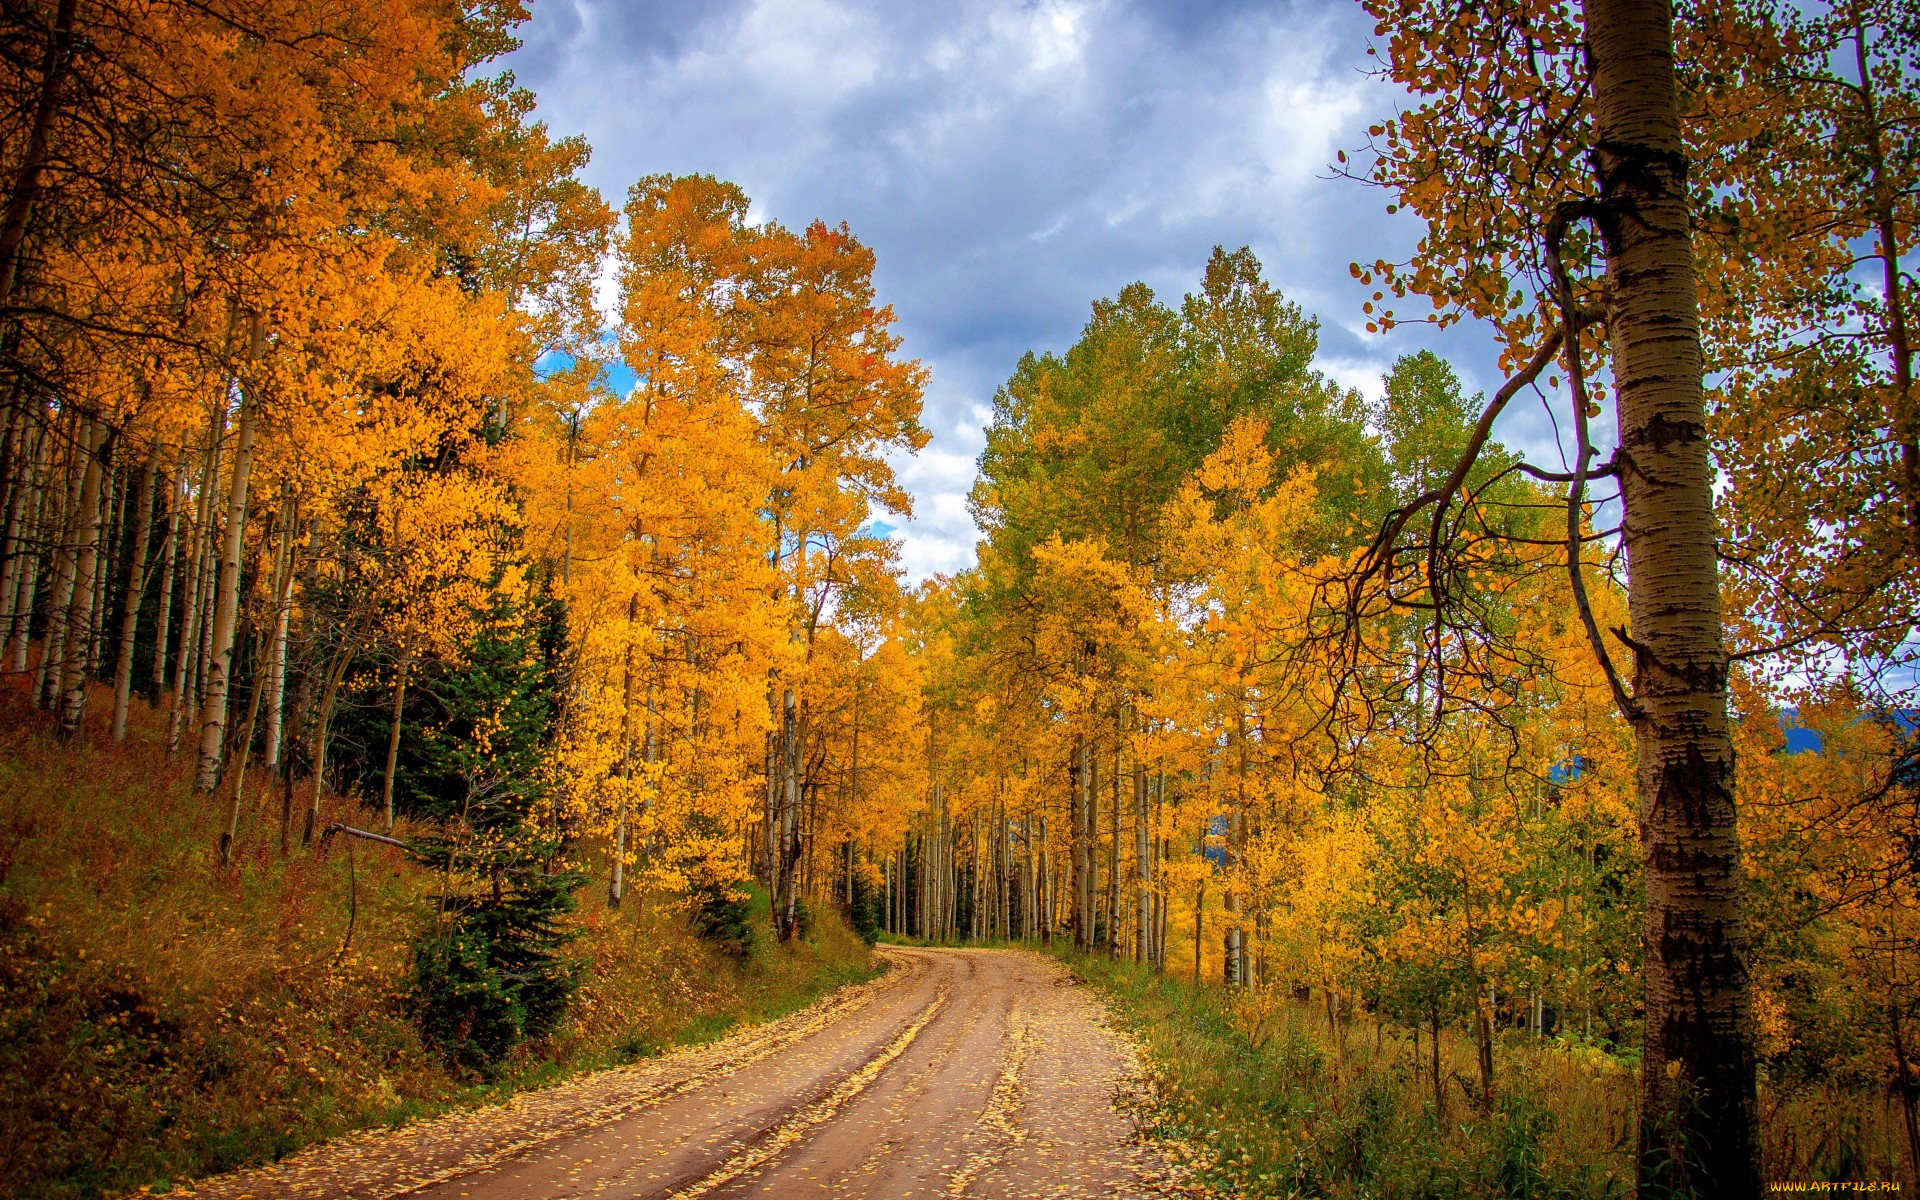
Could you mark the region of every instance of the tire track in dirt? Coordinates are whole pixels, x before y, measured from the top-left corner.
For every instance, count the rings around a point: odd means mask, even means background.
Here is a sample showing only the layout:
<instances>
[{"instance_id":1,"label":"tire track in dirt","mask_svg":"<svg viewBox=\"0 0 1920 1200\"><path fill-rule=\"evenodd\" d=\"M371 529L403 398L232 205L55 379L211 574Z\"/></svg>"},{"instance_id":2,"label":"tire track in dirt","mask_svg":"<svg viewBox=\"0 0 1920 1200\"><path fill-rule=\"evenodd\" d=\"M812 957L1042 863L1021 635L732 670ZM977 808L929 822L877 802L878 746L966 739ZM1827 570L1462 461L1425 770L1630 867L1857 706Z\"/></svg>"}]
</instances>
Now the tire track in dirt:
<instances>
[{"instance_id":1,"label":"tire track in dirt","mask_svg":"<svg viewBox=\"0 0 1920 1200\"><path fill-rule=\"evenodd\" d=\"M924 966L909 962L874 980L842 988L812 1005L771 1022L743 1028L711 1043L676 1051L657 1059L600 1071L484 1108L447 1114L405 1127L359 1131L305 1150L275 1164L200 1180L191 1193L201 1200L387 1200L470 1174L545 1145L611 1124L642 1109L717 1083L910 983Z\"/></svg>"},{"instance_id":2,"label":"tire track in dirt","mask_svg":"<svg viewBox=\"0 0 1920 1200\"><path fill-rule=\"evenodd\" d=\"M213 1200L328 1197L381 1200L405 1195L428 1200L723 1200L853 1196L889 1200L1157 1195L1165 1164L1142 1146L1115 1102L1135 1074L1131 1049L1108 1025L1104 1008L1054 961L1029 952L882 947L891 971L781 1020L651 1062L588 1076L492 1109L341 1139L274 1166L205 1182L198 1194Z\"/></svg>"},{"instance_id":3,"label":"tire track in dirt","mask_svg":"<svg viewBox=\"0 0 1920 1200\"><path fill-rule=\"evenodd\" d=\"M739 1179L754 1177L814 1128L834 1117L910 1046L943 1007L948 994L944 988L922 1015L876 1057L844 1078L828 1096L805 1107L769 1133L758 1145L724 1162L693 1185L673 1193L673 1200L693 1200Z\"/></svg>"}]
</instances>

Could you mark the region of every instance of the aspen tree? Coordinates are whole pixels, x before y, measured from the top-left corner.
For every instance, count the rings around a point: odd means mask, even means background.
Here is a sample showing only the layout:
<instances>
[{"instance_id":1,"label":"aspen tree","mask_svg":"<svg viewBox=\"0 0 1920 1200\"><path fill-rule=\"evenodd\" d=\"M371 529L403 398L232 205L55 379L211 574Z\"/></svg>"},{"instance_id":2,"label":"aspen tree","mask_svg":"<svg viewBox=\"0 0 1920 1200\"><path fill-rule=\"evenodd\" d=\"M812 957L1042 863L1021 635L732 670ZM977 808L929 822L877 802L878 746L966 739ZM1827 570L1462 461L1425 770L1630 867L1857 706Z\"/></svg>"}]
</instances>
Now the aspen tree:
<instances>
[{"instance_id":1,"label":"aspen tree","mask_svg":"<svg viewBox=\"0 0 1920 1200\"><path fill-rule=\"evenodd\" d=\"M251 758L251 748L262 697L262 689L257 686L251 689L246 714L238 737L235 742L237 757L232 774L232 799L229 810L227 826L222 835L219 849L222 865L231 866L233 850L238 838L241 813L244 800L247 771ZM252 657L258 661L263 640L263 634L257 631L253 637Z\"/></svg>"},{"instance_id":2,"label":"aspen tree","mask_svg":"<svg viewBox=\"0 0 1920 1200\"><path fill-rule=\"evenodd\" d=\"M1152 905L1153 885L1152 870L1153 850L1145 764L1136 752L1132 766L1132 785L1135 867L1135 923L1131 957L1135 963L1152 963L1156 959Z\"/></svg>"},{"instance_id":3,"label":"aspen tree","mask_svg":"<svg viewBox=\"0 0 1920 1200\"><path fill-rule=\"evenodd\" d=\"M1597 470L1620 484L1631 632L1613 630L1613 641L1634 655L1630 681L1617 674L1597 621L1586 622L1595 655L1636 732L1647 905L1646 1026L1640 1133L1640 1184L1704 1195L1753 1195L1759 1189L1757 1115L1731 751L1695 263L1689 222L1689 160L1680 118L1671 9L1657 0L1590 0L1582 10L1529 13L1525 45L1507 35L1504 21L1477 26L1469 45L1440 50L1432 35L1452 17L1426 8L1375 12L1396 35L1388 71L1447 100L1424 102L1394 123L1374 175L1428 220L1432 234L1419 261L1404 269L1381 263L1358 277L1437 297L1449 321L1471 312L1499 321L1513 363L1526 364L1489 406L1480 437L1505 401L1561 350L1570 377L1578 451L1567 478L1569 538L1575 542L1585 483ZM1603 320L1618 414L1619 450L1613 463L1594 468L1587 423L1600 408L1582 376L1594 345L1582 329ZM1566 260L1584 228L1594 230L1606 282L1603 310L1592 282L1572 279ZM1523 103L1495 113L1489 90L1455 68L1464 61L1517 81ZM1522 179L1502 173L1510 155L1483 153L1489 140L1541 165ZM1480 235L1491 206L1504 208L1509 235L1491 242ZM1457 184L1449 197L1416 186L1437 167ZM1470 451L1435 498L1442 511L1472 457ZM1567 566L1577 584L1583 567L1570 553ZM1491 287L1463 287L1465 276L1488 280Z\"/></svg>"},{"instance_id":4,"label":"aspen tree","mask_svg":"<svg viewBox=\"0 0 1920 1200\"><path fill-rule=\"evenodd\" d=\"M20 476L8 495L4 560L0 560L0 632L0 652L12 672L19 673L25 669L28 626L38 555L25 549L28 538L38 529L44 493L43 480L49 426L36 411L31 421L32 426L29 449L19 465Z\"/></svg>"},{"instance_id":5,"label":"aspen tree","mask_svg":"<svg viewBox=\"0 0 1920 1200\"><path fill-rule=\"evenodd\" d=\"M49 680L57 680L60 730L65 737L82 737L87 697L86 664L91 645L95 608L103 480L106 470L102 457L111 452L111 432L102 420L87 421L77 453L82 457L81 482L74 522L76 544L69 573L69 602L62 617L61 656Z\"/></svg>"},{"instance_id":6,"label":"aspen tree","mask_svg":"<svg viewBox=\"0 0 1920 1200\"><path fill-rule=\"evenodd\" d=\"M11 658L10 669L16 674L25 672L27 668L32 603L40 577L41 554L28 553L20 570L14 599ZM47 527L45 507L49 493L47 473L50 464L42 461L34 490L32 518L28 526L37 536ZM43 428L41 442L43 453L51 436L51 430Z\"/></svg>"},{"instance_id":7,"label":"aspen tree","mask_svg":"<svg viewBox=\"0 0 1920 1200\"><path fill-rule=\"evenodd\" d=\"M123 473L116 464L106 469L103 475L100 525L96 533L96 548L92 587L92 604L88 622L87 651L83 667L85 675L90 679L99 675L108 634L108 609L110 602L110 583L117 565L115 559L122 520L126 489L122 485Z\"/></svg>"},{"instance_id":8,"label":"aspen tree","mask_svg":"<svg viewBox=\"0 0 1920 1200\"><path fill-rule=\"evenodd\" d=\"M242 547L246 530L249 486L257 421L250 399L243 397L225 517L224 543L219 556L213 601L204 705L201 713L196 790L211 794L217 787L221 772L241 586Z\"/></svg>"},{"instance_id":9,"label":"aspen tree","mask_svg":"<svg viewBox=\"0 0 1920 1200\"><path fill-rule=\"evenodd\" d=\"M110 736L116 743L124 741L131 699L134 663L134 645L140 607L149 582L148 560L158 463L151 450L146 457L139 483L131 496L136 508L126 586L114 675L114 704Z\"/></svg>"},{"instance_id":10,"label":"aspen tree","mask_svg":"<svg viewBox=\"0 0 1920 1200\"><path fill-rule=\"evenodd\" d=\"M283 751L283 715L292 609L292 591L296 573L297 533L300 517L298 493L289 491L284 497L273 568L272 624L265 683L267 714L264 769L270 773L278 768Z\"/></svg>"},{"instance_id":11,"label":"aspen tree","mask_svg":"<svg viewBox=\"0 0 1920 1200\"><path fill-rule=\"evenodd\" d=\"M402 721L407 684L412 664L411 651L403 651L394 682L383 776L382 799L386 834L391 837L395 820L394 791L401 737Z\"/></svg>"},{"instance_id":12,"label":"aspen tree","mask_svg":"<svg viewBox=\"0 0 1920 1200\"><path fill-rule=\"evenodd\" d=\"M174 471L166 477L165 503L166 523L162 546L153 654L147 688L149 703L157 707L165 694L165 681L179 553L185 480L189 469L189 452L183 447Z\"/></svg>"},{"instance_id":13,"label":"aspen tree","mask_svg":"<svg viewBox=\"0 0 1920 1200\"><path fill-rule=\"evenodd\" d=\"M52 554L54 577L47 607L48 619L46 640L34 676L34 693L41 706L55 712L68 648L70 606L76 588L76 565L83 492L88 477L92 473L97 489L97 464L93 458L95 425L76 410L67 414L62 502L47 522L54 539Z\"/></svg>"},{"instance_id":14,"label":"aspen tree","mask_svg":"<svg viewBox=\"0 0 1920 1200\"><path fill-rule=\"evenodd\" d=\"M223 409L209 420L208 445L203 453L194 516L188 535L189 551L184 561L180 641L176 653L172 704L169 716L167 745L169 756L177 750L188 712L198 706L198 670L206 574L205 561L212 538L212 498L218 478L220 434L223 427Z\"/></svg>"}]
</instances>

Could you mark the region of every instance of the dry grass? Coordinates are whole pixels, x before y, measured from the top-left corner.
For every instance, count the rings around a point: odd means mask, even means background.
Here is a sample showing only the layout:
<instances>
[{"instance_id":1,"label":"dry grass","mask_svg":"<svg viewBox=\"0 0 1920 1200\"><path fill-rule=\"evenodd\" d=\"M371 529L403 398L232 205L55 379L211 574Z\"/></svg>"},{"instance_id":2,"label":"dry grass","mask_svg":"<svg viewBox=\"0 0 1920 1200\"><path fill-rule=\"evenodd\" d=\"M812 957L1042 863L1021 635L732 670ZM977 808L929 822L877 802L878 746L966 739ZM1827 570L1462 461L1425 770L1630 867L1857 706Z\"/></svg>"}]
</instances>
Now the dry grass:
<instances>
[{"instance_id":1,"label":"dry grass","mask_svg":"<svg viewBox=\"0 0 1920 1200\"><path fill-rule=\"evenodd\" d=\"M1909 1188L1920 1182L1906 1156L1903 1121L1897 1100L1890 1090L1867 1092L1822 1082L1802 1085L1789 1090L1761 1088L1763 1174L1768 1180L1846 1182L1903 1181Z\"/></svg>"},{"instance_id":2,"label":"dry grass","mask_svg":"<svg viewBox=\"0 0 1920 1200\"><path fill-rule=\"evenodd\" d=\"M812 945L735 960L692 937L678 912L656 900L609 911L597 891L584 892L577 950L594 968L567 1027L549 1041L529 1046L492 1082L458 1076L421 1045L404 1000L410 945L435 884L399 850L339 838L323 853L279 854L278 796L249 795L233 867L221 868L214 849L226 815L220 803L192 795L187 756L165 760L157 717L141 711L128 746L62 747L30 707L0 696L0 1195L80 1198L154 1187L281 1156L309 1142L367 1124L396 1123L458 1105L484 1103L585 1068L626 1060L798 1007L834 984L870 973L865 948L835 920L821 921Z\"/></svg>"},{"instance_id":3,"label":"dry grass","mask_svg":"<svg viewBox=\"0 0 1920 1200\"><path fill-rule=\"evenodd\" d=\"M1065 955L1075 972L1108 992L1145 1052L1151 1079L1145 1119L1193 1169L1197 1188L1219 1195L1451 1200L1466 1197L1605 1198L1632 1194L1636 1075L1632 1061L1575 1043L1506 1031L1496 1045L1496 1104L1491 1112L1477 1107L1478 1073L1472 1040L1462 1032L1443 1032L1440 1055L1446 1112L1436 1115L1429 1066L1430 1042L1422 1038L1417 1059L1410 1031L1361 1019L1331 1032L1323 1008L1284 998L1253 1000L1106 960ZM1913 1181L1902 1159L1898 1110L1884 1095L1810 1086L1788 1094L1763 1087L1763 1172L1770 1181Z\"/></svg>"}]
</instances>

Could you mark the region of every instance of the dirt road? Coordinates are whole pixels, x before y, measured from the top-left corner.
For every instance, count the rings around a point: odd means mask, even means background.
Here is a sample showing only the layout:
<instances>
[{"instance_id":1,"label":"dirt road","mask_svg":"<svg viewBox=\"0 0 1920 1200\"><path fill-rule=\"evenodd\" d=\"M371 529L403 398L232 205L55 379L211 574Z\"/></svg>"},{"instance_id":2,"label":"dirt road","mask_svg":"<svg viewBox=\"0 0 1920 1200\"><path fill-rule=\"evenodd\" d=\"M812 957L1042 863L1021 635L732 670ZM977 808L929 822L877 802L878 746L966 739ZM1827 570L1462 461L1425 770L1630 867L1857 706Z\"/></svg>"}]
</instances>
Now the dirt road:
<instances>
[{"instance_id":1,"label":"dirt road","mask_svg":"<svg viewBox=\"0 0 1920 1200\"><path fill-rule=\"evenodd\" d=\"M891 971L790 1017L654 1061L599 1073L490 1109L337 1140L270 1167L206 1181L196 1193L205 1200L416 1196L444 1200L501 1200L856 1197L895 1200L917 1197L1046 1198L1155 1195L1162 1164L1132 1140L1130 1121L1113 1106L1134 1065L1125 1044L1108 1029L1100 1004L1050 959L1019 951L885 949Z\"/></svg>"}]
</instances>

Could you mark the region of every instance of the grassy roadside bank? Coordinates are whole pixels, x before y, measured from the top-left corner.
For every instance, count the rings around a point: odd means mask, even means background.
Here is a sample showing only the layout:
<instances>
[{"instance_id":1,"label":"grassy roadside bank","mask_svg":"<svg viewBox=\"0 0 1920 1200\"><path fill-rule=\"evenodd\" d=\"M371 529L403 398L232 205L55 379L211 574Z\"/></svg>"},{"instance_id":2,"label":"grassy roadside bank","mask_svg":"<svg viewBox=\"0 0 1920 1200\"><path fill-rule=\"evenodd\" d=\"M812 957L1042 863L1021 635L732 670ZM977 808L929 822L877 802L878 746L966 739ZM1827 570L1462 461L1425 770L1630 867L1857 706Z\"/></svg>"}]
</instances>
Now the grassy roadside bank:
<instances>
[{"instance_id":1,"label":"grassy roadside bank","mask_svg":"<svg viewBox=\"0 0 1920 1200\"><path fill-rule=\"evenodd\" d=\"M1057 946L1052 950L1080 979L1100 989L1143 1052L1149 1087L1143 1116L1150 1131L1190 1167L1199 1189L1223 1196L1393 1200L1512 1197L1524 1200L1604 1200L1632 1195L1636 1080L1634 1063L1574 1042L1505 1031L1495 1040L1496 1100L1489 1112L1477 1105L1478 1069L1474 1042L1462 1031L1443 1030L1439 1050L1444 1110L1435 1114L1431 1039L1363 1016L1331 1028L1324 1008L1275 993L1233 993ZM1906 1180L1896 1103L1883 1092L1762 1078L1762 1176L1807 1184Z\"/></svg>"},{"instance_id":2,"label":"grassy roadside bank","mask_svg":"<svg viewBox=\"0 0 1920 1200\"><path fill-rule=\"evenodd\" d=\"M822 914L806 943L777 948L761 904L751 905L752 950L736 956L697 937L679 910L655 898L609 909L600 888L583 889L571 952L591 968L562 1029L523 1047L488 1079L454 1070L423 1044L408 1005L409 946L436 881L397 849L338 839L322 853L279 852L279 797L248 791L235 866L220 868L214 849L227 815L210 798L192 796L187 755L166 762L147 731L123 748L90 747L84 762L17 713L0 726L0 1195L49 1200L168 1190L189 1179L274 1159L328 1136L490 1102L579 1073L718 1037L737 1025L776 1018L876 969L866 946L834 916Z\"/></svg>"},{"instance_id":3,"label":"grassy roadside bank","mask_svg":"<svg viewBox=\"0 0 1920 1200\"><path fill-rule=\"evenodd\" d=\"M1596 1053L1544 1046L1504 1047L1505 1076L1493 1111L1480 1111L1460 1081L1474 1079L1473 1048L1465 1038L1440 1042L1446 1111L1436 1117L1424 1041L1418 1059L1407 1035L1362 1019L1330 1032L1323 1011L1289 999L1258 1012L1256 999L1161 976L1132 964L1056 950L1071 971L1108 995L1123 1026L1141 1046L1149 1081L1146 1126L1186 1163L1199 1190L1225 1196L1402 1200L1513 1197L1531 1200L1622 1197L1631 1193L1631 1070Z\"/></svg>"}]
</instances>

